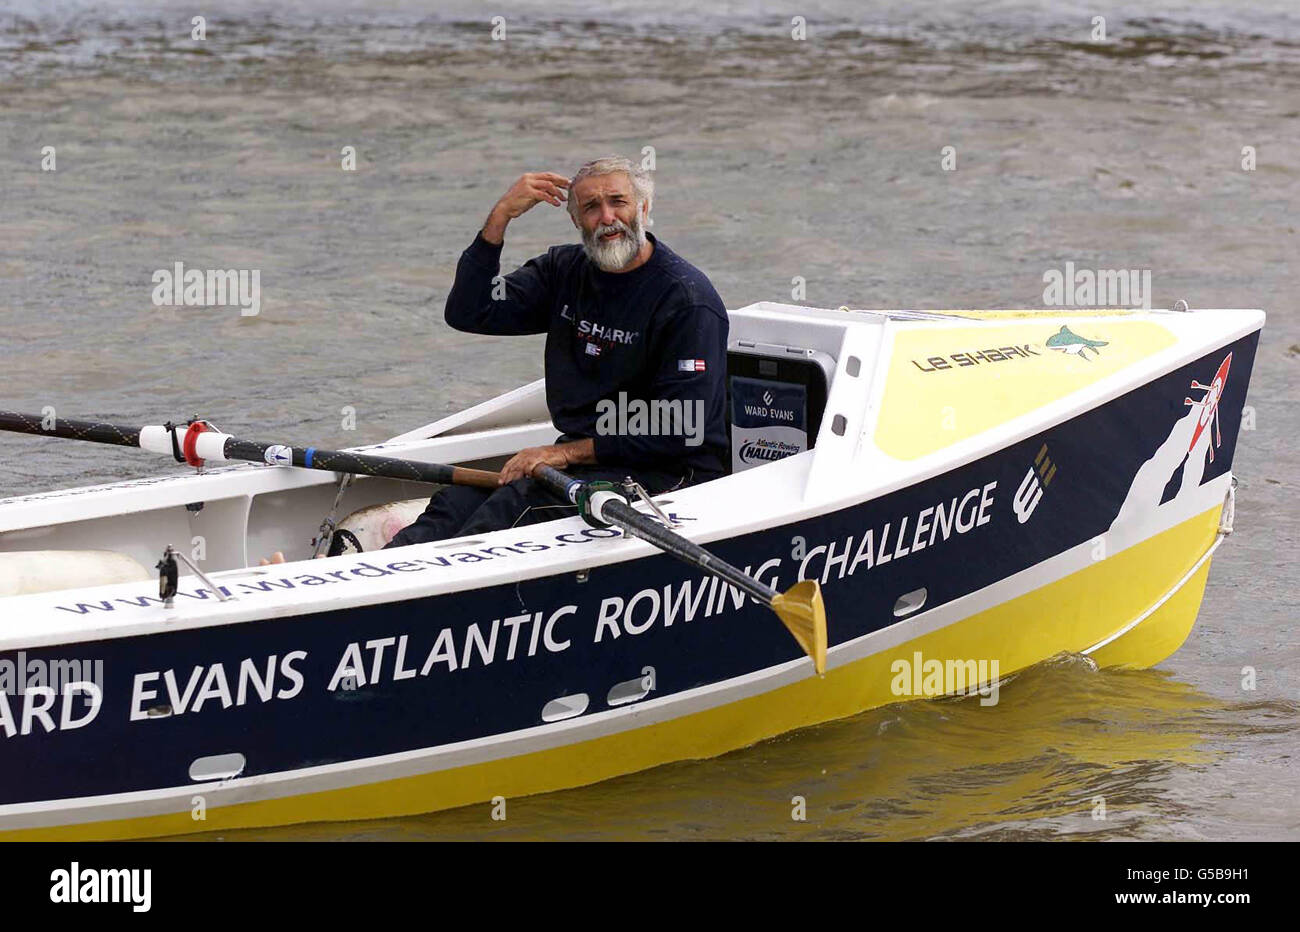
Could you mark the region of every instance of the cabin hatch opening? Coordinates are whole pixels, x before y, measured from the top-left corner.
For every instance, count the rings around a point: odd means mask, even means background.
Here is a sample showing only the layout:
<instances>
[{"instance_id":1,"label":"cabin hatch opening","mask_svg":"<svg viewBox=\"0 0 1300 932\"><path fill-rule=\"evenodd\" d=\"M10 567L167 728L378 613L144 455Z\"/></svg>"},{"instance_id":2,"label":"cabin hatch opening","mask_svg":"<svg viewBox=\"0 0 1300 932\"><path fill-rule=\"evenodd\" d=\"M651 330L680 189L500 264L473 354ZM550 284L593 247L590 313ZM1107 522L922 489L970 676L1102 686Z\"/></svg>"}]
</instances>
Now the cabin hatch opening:
<instances>
[{"instance_id":1,"label":"cabin hatch opening","mask_svg":"<svg viewBox=\"0 0 1300 932\"><path fill-rule=\"evenodd\" d=\"M836 362L826 353L798 347L739 340L728 347L727 400L727 419L731 455L730 466L733 473L756 467L811 449L815 444L825 409L829 383Z\"/></svg>"}]
</instances>

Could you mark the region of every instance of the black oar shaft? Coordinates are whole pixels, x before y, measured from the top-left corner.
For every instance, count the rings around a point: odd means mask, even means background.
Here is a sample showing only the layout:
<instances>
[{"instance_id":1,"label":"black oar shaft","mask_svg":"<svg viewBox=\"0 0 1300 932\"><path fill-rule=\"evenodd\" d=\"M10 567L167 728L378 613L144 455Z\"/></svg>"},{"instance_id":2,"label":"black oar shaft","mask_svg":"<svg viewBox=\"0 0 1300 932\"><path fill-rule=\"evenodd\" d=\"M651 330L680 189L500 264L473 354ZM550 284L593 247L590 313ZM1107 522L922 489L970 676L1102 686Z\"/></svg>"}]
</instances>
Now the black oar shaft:
<instances>
[{"instance_id":1,"label":"black oar shaft","mask_svg":"<svg viewBox=\"0 0 1300 932\"><path fill-rule=\"evenodd\" d=\"M221 448L223 459L299 466L319 470L431 483L469 485L486 488L497 488L498 474L488 471L350 452L273 444L228 437ZM141 433L144 428L65 418L44 418L38 415L0 411L0 430L125 446L141 446ZM183 425L175 429L182 435L186 429ZM268 456L268 451L278 451L278 455Z\"/></svg>"},{"instance_id":2,"label":"black oar shaft","mask_svg":"<svg viewBox=\"0 0 1300 932\"><path fill-rule=\"evenodd\" d=\"M684 561L713 573L750 595L762 604L769 605L776 594L775 590L763 585L739 569L668 529L653 519L622 502L614 501L606 504L602 512L604 518Z\"/></svg>"},{"instance_id":3,"label":"black oar shaft","mask_svg":"<svg viewBox=\"0 0 1300 932\"><path fill-rule=\"evenodd\" d=\"M4 411L0 411L0 429L7 431L125 446L139 446L140 429L100 422Z\"/></svg>"},{"instance_id":4,"label":"black oar shaft","mask_svg":"<svg viewBox=\"0 0 1300 932\"><path fill-rule=\"evenodd\" d=\"M494 488L498 485L496 473L441 464L429 463L343 451L294 447L291 450L292 465L311 469L442 484L460 484ZM257 462L267 462L266 451L280 445L238 439L232 437L224 443L224 455L229 459Z\"/></svg>"},{"instance_id":5,"label":"black oar shaft","mask_svg":"<svg viewBox=\"0 0 1300 932\"><path fill-rule=\"evenodd\" d=\"M776 591L646 515L634 509L624 501L607 501L601 510L601 518L612 523L685 562L714 574L740 589L764 605L771 606ZM532 475L554 493L570 501L576 501L576 490L583 483L549 466L541 466Z\"/></svg>"}]
</instances>

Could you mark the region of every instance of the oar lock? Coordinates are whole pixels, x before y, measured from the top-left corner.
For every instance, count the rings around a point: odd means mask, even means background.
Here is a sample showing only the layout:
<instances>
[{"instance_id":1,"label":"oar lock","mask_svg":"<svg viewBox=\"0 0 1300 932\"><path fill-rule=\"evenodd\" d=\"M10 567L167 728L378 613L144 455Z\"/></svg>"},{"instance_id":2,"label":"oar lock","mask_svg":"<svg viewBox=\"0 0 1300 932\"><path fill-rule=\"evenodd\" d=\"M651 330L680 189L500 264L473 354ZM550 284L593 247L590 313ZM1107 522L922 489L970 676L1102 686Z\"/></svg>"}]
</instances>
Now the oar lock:
<instances>
[{"instance_id":1,"label":"oar lock","mask_svg":"<svg viewBox=\"0 0 1300 932\"><path fill-rule=\"evenodd\" d=\"M612 526L612 522L604 520L600 515L606 496L613 495L620 497L631 507L636 497L643 501L666 527L675 527L678 523L669 518L653 500L649 492L638 482L629 476L620 482L609 480L587 480L577 490L575 502L584 521L593 528L604 528ZM623 534L624 538L631 536L625 528Z\"/></svg>"},{"instance_id":2,"label":"oar lock","mask_svg":"<svg viewBox=\"0 0 1300 932\"><path fill-rule=\"evenodd\" d=\"M178 589L179 568L174 548L168 545L156 567L159 571L159 598L163 601L164 607L171 608Z\"/></svg>"},{"instance_id":3,"label":"oar lock","mask_svg":"<svg viewBox=\"0 0 1300 932\"><path fill-rule=\"evenodd\" d=\"M217 430L209 421L201 419L196 415L183 425L166 422L163 426L171 440L172 453L177 462L187 464L201 471L206 462L197 455L195 445L198 435L207 431ZM182 425L188 427L183 440L177 440L177 432Z\"/></svg>"},{"instance_id":4,"label":"oar lock","mask_svg":"<svg viewBox=\"0 0 1300 932\"><path fill-rule=\"evenodd\" d=\"M220 602L238 600L224 589L217 585L197 566L195 562L169 544L155 568L159 571L159 597L165 610L173 608L179 581L179 562L184 562L209 588Z\"/></svg>"}]
</instances>

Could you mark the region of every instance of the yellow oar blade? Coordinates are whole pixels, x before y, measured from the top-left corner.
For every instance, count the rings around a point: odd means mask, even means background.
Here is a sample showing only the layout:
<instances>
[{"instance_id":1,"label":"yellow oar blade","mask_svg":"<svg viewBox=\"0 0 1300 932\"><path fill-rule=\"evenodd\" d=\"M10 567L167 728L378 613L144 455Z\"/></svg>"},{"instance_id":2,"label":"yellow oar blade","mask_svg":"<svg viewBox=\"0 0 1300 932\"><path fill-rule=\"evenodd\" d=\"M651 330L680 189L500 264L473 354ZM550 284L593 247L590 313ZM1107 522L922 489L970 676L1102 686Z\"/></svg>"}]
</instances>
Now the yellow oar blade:
<instances>
[{"instance_id":1,"label":"yellow oar blade","mask_svg":"<svg viewBox=\"0 0 1300 932\"><path fill-rule=\"evenodd\" d=\"M820 675L825 673L827 645L826 615L819 584L816 580L806 580L775 596L772 601L772 608L801 646L813 660L816 672Z\"/></svg>"}]
</instances>

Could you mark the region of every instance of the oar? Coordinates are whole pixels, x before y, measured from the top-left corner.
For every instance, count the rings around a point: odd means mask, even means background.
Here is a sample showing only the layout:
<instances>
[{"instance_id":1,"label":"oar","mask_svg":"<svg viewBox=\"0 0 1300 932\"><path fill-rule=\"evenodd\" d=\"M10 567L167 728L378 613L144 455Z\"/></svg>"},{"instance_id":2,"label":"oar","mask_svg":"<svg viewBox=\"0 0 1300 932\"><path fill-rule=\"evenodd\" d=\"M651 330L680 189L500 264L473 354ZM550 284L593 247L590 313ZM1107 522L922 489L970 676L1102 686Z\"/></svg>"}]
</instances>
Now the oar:
<instances>
[{"instance_id":1,"label":"oar","mask_svg":"<svg viewBox=\"0 0 1300 932\"><path fill-rule=\"evenodd\" d=\"M685 562L716 576L740 589L774 612L813 661L817 674L824 674L827 646L826 614L817 580L805 580L782 592L777 591L629 506L617 493L606 491L587 492L585 481L575 479L552 467L540 465L532 475L552 492L574 504L579 504L584 492L590 512L598 521L617 526Z\"/></svg>"},{"instance_id":2,"label":"oar","mask_svg":"<svg viewBox=\"0 0 1300 932\"><path fill-rule=\"evenodd\" d=\"M0 411L0 430L126 446L134 446L157 453L172 454L180 461L199 467L205 461L246 461L431 483L466 485L496 489L499 485L497 473L488 471L348 452L244 440L216 431L204 422L197 420L188 425L131 427L99 422L61 418L44 419L37 415Z\"/></svg>"},{"instance_id":3,"label":"oar","mask_svg":"<svg viewBox=\"0 0 1300 932\"><path fill-rule=\"evenodd\" d=\"M46 420L36 415L0 411L0 430L140 448L172 456L197 468L208 460L237 460L435 483L498 487L498 474L486 471L348 452L247 441L219 432L197 419L186 425L128 427L106 423L62 418ZM824 672L827 646L826 617L819 586L815 579L801 582L780 593L634 509L613 492L595 491L586 496L588 508L597 520L617 526L680 559L735 586L775 612L814 663L818 675ZM577 505L588 484L544 465L533 473L552 492Z\"/></svg>"}]
</instances>

